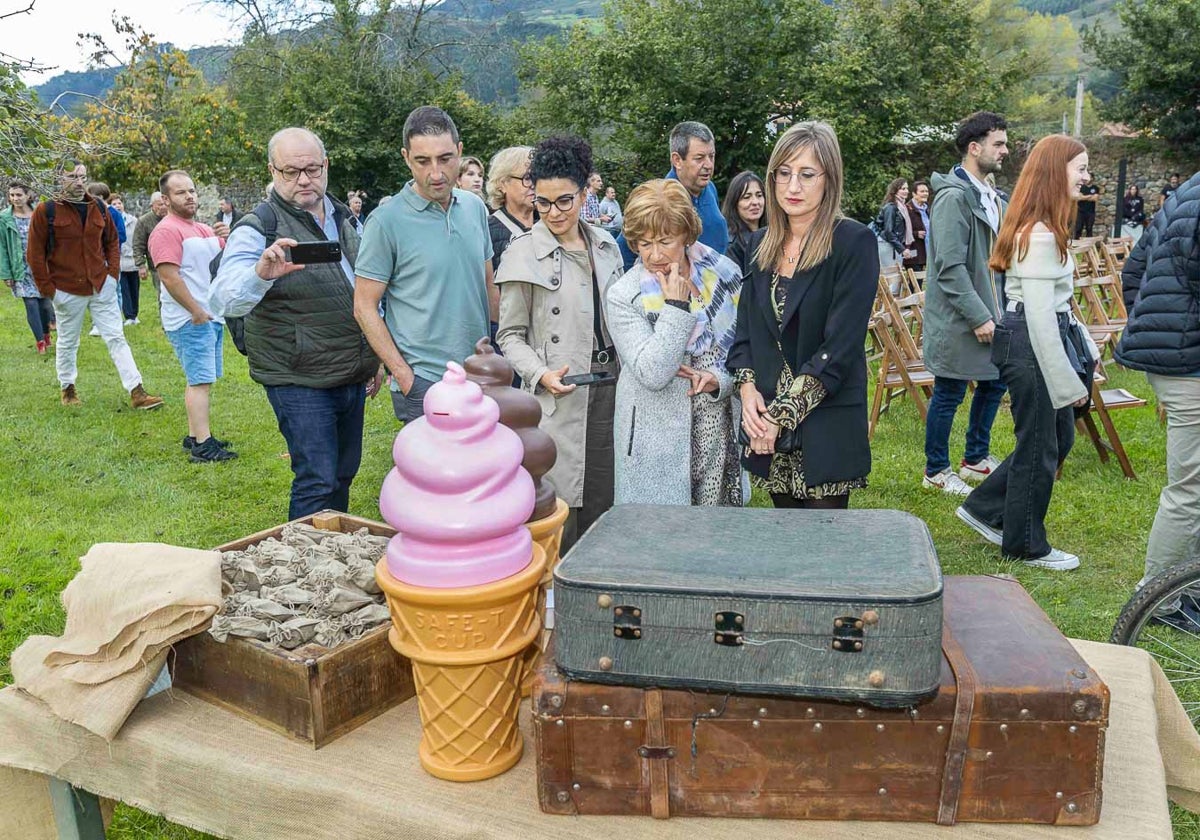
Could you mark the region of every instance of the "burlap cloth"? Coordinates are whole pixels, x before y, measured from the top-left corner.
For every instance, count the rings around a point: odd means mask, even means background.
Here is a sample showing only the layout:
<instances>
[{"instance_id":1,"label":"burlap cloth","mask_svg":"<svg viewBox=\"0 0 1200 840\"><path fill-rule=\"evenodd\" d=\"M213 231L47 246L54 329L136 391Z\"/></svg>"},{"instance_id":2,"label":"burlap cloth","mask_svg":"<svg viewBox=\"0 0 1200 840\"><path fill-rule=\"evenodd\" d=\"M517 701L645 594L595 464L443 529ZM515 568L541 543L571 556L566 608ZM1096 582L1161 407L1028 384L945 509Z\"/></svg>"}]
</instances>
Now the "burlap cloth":
<instances>
[{"instance_id":1,"label":"burlap cloth","mask_svg":"<svg viewBox=\"0 0 1200 840\"><path fill-rule=\"evenodd\" d=\"M1111 687L1112 701L1106 753L1102 820L1096 827L1082 828L965 823L949 829L930 824L778 821L757 819L750 828L744 820L569 817L543 815L538 809L527 706L521 712L528 748L519 766L494 780L465 784L437 781L420 770L417 758L419 727L415 702L405 703L316 752L182 693L158 695L142 703L111 745L52 716L39 704L11 688L0 692L0 764L55 775L100 795L120 799L178 822L226 838L330 840L433 840L499 838L578 840L623 836L663 840L685 840L746 835L759 840L804 836L832 840L852 840L883 835L892 840L955 837L989 840L1027 838L1139 840L1171 837L1166 793L1191 808L1200 807L1200 740L1155 663L1141 650L1076 641L1079 652ZM48 816L44 776L0 772L0 838L52 840L56 835Z\"/></svg>"},{"instance_id":2,"label":"burlap cloth","mask_svg":"<svg viewBox=\"0 0 1200 840\"><path fill-rule=\"evenodd\" d=\"M221 603L220 553L151 543L103 543L94 545L81 560L81 570L61 593L67 619L62 637L32 636L12 654L11 667L16 685L47 703L58 716L111 740L163 668L171 643L206 629Z\"/></svg>"}]
</instances>

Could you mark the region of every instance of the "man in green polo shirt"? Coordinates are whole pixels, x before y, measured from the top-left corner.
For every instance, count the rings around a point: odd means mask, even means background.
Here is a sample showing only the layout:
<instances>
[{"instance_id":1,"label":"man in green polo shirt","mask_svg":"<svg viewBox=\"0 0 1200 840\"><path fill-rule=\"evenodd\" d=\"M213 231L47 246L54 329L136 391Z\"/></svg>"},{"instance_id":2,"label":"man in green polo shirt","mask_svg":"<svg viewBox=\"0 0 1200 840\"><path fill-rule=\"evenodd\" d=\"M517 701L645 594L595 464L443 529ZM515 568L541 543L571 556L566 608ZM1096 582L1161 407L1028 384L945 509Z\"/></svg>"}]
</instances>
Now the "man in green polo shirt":
<instances>
[{"instance_id":1,"label":"man in green polo shirt","mask_svg":"<svg viewBox=\"0 0 1200 840\"><path fill-rule=\"evenodd\" d=\"M447 361L460 362L474 353L474 342L489 334L489 319L497 320L498 294L493 282L487 207L475 194L454 187L463 150L457 129L449 115L437 107L421 106L408 115L403 130L403 156L414 177L391 202L377 208L363 234L355 269L355 315L372 348L392 374L392 401L397 419L406 422L421 416L424 396L430 385L441 379ZM379 316L379 305L386 293L386 317Z\"/></svg>"}]
</instances>

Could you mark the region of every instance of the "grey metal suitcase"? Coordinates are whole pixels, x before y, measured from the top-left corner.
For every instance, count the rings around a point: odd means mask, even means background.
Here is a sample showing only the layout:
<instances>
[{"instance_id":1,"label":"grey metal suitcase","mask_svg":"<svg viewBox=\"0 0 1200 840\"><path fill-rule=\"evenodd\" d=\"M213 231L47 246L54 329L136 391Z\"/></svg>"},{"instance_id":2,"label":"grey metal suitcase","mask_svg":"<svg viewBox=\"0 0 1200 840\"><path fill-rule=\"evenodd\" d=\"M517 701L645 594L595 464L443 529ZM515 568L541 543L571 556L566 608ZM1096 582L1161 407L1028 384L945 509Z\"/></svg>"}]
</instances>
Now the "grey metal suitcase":
<instances>
[{"instance_id":1,"label":"grey metal suitcase","mask_svg":"<svg viewBox=\"0 0 1200 840\"><path fill-rule=\"evenodd\" d=\"M624 685L669 687L845 700L886 708L910 705L933 696L939 687L942 652L942 579L932 540L924 522L909 514L890 510L821 511L638 505L622 505L603 515L572 548L555 571L556 663L565 674L577 680Z\"/></svg>"}]
</instances>

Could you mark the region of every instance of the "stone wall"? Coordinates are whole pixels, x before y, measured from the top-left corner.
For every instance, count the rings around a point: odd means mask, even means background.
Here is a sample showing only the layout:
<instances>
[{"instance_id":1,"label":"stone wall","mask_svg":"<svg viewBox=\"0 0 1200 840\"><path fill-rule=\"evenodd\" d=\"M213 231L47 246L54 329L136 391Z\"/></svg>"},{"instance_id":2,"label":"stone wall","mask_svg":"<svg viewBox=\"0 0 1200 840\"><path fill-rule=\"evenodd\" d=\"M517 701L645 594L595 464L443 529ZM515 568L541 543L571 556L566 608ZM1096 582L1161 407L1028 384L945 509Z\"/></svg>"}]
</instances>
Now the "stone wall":
<instances>
[{"instance_id":1,"label":"stone wall","mask_svg":"<svg viewBox=\"0 0 1200 840\"><path fill-rule=\"evenodd\" d=\"M1172 173L1178 172L1183 182L1200 170L1200 159L1175 154L1161 142L1137 138L1089 137L1082 140L1088 148L1090 166L1094 181L1101 189L1097 208L1096 231L1111 230L1118 198L1116 194L1119 162L1123 156L1127 159L1126 187L1135 183L1145 200L1148 215L1157 210L1160 192ZM959 160L951 142L914 145L903 150L896 163L899 175L915 179L927 178L932 171L944 172ZM996 181L1001 189L1011 192L1023 165L1036 140L1017 140L1011 143L1012 152Z\"/></svg>"}]
</instances>

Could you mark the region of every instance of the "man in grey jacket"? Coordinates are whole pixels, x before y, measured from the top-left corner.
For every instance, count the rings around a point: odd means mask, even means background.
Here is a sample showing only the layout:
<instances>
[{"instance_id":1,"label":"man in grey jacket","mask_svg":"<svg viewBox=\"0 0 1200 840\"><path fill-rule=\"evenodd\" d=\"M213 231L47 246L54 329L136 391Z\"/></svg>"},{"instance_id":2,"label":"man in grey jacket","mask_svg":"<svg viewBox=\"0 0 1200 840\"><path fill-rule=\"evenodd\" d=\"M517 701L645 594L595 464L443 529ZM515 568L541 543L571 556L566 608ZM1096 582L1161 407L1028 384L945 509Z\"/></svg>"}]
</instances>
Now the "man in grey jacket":
<instances>
[{"instance_id":1,"label":"man in grey jacket","mask_svg":"<svg viewBox=\"0 0 1200 840\"><path fill-rule=\"evenodd\" d=\"M986 180L988 174L998 172L1008 152L1005 120L997 114L980 111L966 118L959 126L955 142L963 160L947 174L933 173L932 184L935 193L931 208L924 320L924 362L935 378L926 424L926 466L922 486L965 497L971 491L965 481L983 481L1000 463L990 455L990 431L1005 390L989 354L995 325L1003 315L1003 281L987 265L1008 202ZM971 381L977 383L969 415L964 456L956 475L949 458L949 439L954 417Z\"/></svg>"}]
</instances>

